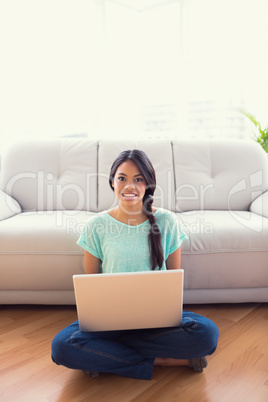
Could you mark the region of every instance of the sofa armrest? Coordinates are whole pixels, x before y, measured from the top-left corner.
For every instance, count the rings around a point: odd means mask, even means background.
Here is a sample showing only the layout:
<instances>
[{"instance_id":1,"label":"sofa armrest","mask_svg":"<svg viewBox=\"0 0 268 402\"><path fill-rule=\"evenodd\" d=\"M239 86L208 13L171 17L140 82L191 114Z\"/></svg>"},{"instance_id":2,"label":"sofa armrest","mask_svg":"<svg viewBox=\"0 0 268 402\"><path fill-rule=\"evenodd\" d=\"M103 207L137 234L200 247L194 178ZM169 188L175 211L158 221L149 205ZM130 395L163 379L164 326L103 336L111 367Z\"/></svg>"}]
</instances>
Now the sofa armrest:
<instances>
[{"instance_id":1,"label":"sofa armrest","mask_svg":"<svg viewBox=\"0 0 268 402\"><path fill-rule=\"evenodd\" d=\"M4 192L5 191L0 190L0 221L11 217L21 212L21 208L18 202L13 198Z\"/></svg>"},{"instance_id":2,"label":"sofa armrest","mask_svg":"<svg viewBox=\"0 0 268 402\"><path fill-rule=\"evenodd\" d=\"M268 218L268 191L266 191L266 192L262 194L253 201L250 206L250 211L257 214L262 216Z\"/></svg>"}]
</instances>

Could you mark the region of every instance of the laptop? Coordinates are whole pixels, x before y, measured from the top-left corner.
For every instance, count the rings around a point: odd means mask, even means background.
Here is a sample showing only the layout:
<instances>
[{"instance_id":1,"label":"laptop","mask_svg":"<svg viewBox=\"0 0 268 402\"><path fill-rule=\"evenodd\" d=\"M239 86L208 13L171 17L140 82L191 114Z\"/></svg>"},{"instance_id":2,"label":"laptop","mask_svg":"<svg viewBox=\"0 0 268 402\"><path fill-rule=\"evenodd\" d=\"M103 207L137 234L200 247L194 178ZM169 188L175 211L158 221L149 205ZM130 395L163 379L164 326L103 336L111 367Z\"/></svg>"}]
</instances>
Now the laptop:
<instances>
[{"instance_id":1,"label":"laptop","mask_svg":"<svg viewBox=\"0 0 268 402\"><path fill-rule=\"evenodd\" d=\"M181 269L177 270L147 271L126 273L98 274L92 274L74 275L73 280L80 331L84 332L139 329L150 328L172 327L181 325L183 298L183 277L184 271Z\"/></svg>"}]
</instances>

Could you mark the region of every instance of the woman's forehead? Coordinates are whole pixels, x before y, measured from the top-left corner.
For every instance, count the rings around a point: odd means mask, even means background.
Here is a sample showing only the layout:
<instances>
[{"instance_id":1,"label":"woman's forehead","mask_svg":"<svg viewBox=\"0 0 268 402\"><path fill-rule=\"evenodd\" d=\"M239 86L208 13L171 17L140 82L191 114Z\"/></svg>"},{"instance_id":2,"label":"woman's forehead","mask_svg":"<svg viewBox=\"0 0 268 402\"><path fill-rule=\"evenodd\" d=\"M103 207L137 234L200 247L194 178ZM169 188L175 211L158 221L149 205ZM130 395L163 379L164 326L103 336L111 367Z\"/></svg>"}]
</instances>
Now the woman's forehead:
<instances>
[{"instance_id":1,"label":"woman's forehead","mask_svg":"<svg viewBox=\"0 0 268 402\"><path fill-rule=\"evenodd\" d=\"M142 176L142 173L139 168L135 162L131 160L128 160L119 165L117 169L116 174L123 173L128 175L129 174L135 174L133 175L141 174Z\"/></svg>"}]
</instances>

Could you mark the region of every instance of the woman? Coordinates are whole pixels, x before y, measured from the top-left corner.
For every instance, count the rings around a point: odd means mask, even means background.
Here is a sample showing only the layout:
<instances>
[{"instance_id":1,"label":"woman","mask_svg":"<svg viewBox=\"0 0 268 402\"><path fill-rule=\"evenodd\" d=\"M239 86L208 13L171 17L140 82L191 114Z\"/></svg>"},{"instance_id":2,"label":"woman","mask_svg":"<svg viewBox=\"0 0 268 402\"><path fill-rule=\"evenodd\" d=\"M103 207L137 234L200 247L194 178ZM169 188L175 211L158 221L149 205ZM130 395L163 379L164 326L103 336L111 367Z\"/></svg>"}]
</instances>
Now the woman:
<instances>
[{"instance_id":1,"label":"woman","mask_svg":"<svg viewBox=\"0 0 268 402\"><path fill-rule=\"evenodd\" d=\"M146 154L140 150L129 150L121 153L111 167L109 182L118 200L118 205L114 208L96 215L90 219L77 243L85 250L85 270L86 274L166 269L179 269L181 262L180 244L187 238L180 228L175 214L163 209L153 207L153 196L156 186L155 171ZM205 356L213 353L217 347L218 337L218 330L215 324L206 318L191 312L183 312L181 327L138 330L95 332L80 332L78 321L61 331L52 341L52 359L56 363L94 375L100 372L111 372L122 376L140 379L152 379L153 366L187 366L198 372L202 372L207 363Z\"/></svg>"}]
</instances>

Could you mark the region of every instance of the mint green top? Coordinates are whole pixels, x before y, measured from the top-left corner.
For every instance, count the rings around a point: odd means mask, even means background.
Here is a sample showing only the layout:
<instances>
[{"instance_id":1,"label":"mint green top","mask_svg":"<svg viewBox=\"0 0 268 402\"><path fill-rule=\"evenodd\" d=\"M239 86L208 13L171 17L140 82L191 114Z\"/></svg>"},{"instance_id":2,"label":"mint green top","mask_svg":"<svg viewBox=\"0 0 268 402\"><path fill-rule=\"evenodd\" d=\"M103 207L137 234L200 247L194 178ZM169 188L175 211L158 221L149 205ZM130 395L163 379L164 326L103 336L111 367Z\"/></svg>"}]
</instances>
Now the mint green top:
<instances>
[{"instance_id":1,"label":"mint green top","mask_svg":"<svg viewBox=\"0 0 268 402\"><path fill-rule=\"evenodd\" d=\"M104 273L113 273L151 270L150 253L148 238L148 234L151 226L148 220L136 226L131 226L123 223L115 219L106 211L93 215L87 222L81 235L77 242L83 249L101 260L101 271ZM182 242L188 238L180 228L179 221L175 214L162 208L158 208L154 214L161 233L164 261L161 270L165 270L166 266L165 262L169 255L179 248Z\"/></svg>"}]
</instances>

